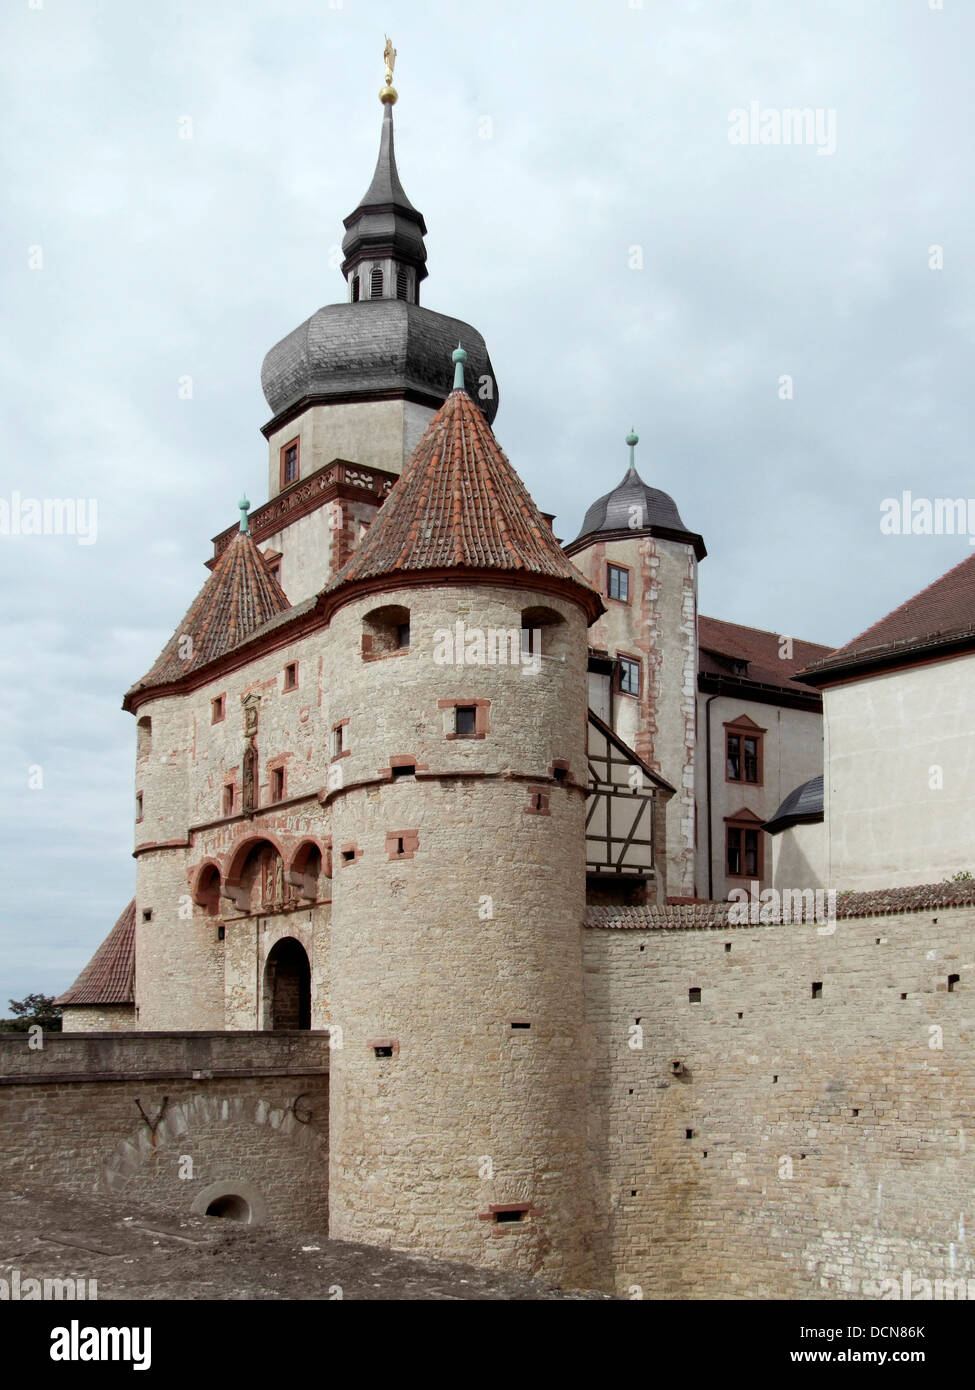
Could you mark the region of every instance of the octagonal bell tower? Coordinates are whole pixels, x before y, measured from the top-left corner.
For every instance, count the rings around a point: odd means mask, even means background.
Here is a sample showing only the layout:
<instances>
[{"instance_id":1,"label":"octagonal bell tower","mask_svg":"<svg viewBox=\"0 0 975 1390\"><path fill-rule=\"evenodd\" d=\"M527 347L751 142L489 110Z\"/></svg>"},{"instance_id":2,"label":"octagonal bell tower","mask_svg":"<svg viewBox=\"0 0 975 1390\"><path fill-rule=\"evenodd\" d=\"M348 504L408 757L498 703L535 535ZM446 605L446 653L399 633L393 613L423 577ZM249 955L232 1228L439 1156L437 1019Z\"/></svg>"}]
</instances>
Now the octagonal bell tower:
<instances>
[{"instance_id":1,"label":"octagonal bell tower","mask_svg":"<svg viewBox=\"0 0 975 1390\"><path fill-rule=\"evenodd\" d=\"M324 593L330 609L330 695L334 724L329 798L333 819L332 998L343 1045L332 1052L330 1209L331 1235L556 1278L570 1287L591 1284L592 1213L585 1146L589 1069L580 938L585 909L584 827L587 627L602 610L599 598L565 556L463 385L463 350L456 353L455 388L434 418L359 550Z\"/></svg>"}]
</instances>

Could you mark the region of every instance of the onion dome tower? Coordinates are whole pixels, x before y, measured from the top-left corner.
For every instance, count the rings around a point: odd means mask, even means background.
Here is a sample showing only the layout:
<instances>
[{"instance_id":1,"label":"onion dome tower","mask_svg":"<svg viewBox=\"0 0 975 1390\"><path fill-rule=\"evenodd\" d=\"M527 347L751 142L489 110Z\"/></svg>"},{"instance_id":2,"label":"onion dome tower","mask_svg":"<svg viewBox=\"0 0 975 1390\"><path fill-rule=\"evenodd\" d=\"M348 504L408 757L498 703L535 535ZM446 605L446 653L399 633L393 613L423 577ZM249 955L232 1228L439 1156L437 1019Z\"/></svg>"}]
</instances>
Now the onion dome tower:
<instances>
[{"instance_id":1,"label":"onion dome tower","mask_svg":"<svg viewBox=\"0 0 975 1390\"><path fill-rule=\"evenodd\" d=\"M629 465L619 484L588 507L579 535L564 548L607 601L607 613L592 628L591 680L593 708L636 753L679 791L667 814L666 890L670 897L695 895L695 782L697 651L697 564L707 554L702 537L686 526L672 497L644 482L635 465L636 432L628 433Z\"/></svg>"},{"instance_id":2,"label":"onion dome tower","mask_svg":"<svg viewBox=\"0 0 975 1390\"><path fill-rule=\"evenodd\" d=\"M468 352L470 379L476 383L476 401L488 422L493 421L498 405L498 386L484 340L473 326L420 305L420 286L427 275L424 218L406 196L397 168L394 146L393 106L398 96L388 79L380 94L383 110L379 155L373 177L360 202L344 220L342 271L347 283L346 302L323 306L269 351L262 366L262 386L273 417L263 430L270 444L270 497L337 458L397 475L435 412L451 390L450 351L462 339ZM296 441L299 447L285 468L282 451ZM391 50L387 44L387 77L391 77Z\"/></svg>"},{"instance_id":3,"label":"onion dome tower","mask_svg":"<svg viewBox=\"0 0 975 1390\"><path fill-rule=\"evenodd\" d=\"M586 1148L588 1054L580 938L585 909L586 630L602 605L563 552L464 386L462 349L454 353L456 386L433 420L363 542L321 596L330 620L329 720L343 731L329 778L334 854L330 963L333 1009L344 1036L332 1055L329 1202L331 1235L559 1278L571 1287L591 1282L592 1209Z\"/></svg>"}]
</instances>

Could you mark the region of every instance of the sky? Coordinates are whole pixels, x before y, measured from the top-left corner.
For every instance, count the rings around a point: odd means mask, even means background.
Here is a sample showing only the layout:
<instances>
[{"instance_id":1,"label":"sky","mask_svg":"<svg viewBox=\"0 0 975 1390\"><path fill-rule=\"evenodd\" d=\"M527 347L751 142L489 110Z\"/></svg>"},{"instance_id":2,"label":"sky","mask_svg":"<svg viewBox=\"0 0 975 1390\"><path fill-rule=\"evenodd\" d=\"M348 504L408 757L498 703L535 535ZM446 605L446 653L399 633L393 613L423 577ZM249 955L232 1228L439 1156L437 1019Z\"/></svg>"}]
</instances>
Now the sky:
<instances>
[{"instance_id":1,"label":"sky","mask_svg":"<svg viewBox=\"0 0 975 1390\"><path fill-rule=\"evenodd\" d=\"M632 0L396 6L365 0L7 0L0 22L2 244L0 556L0 852L5 890L0 911L0 1000L67 988L132 895L134 720L120 708L123 691L149 668L205 579L210 538L235 520L242 489L257 506L268 494L260 363L269 348L323 304L345 299L337 252L343 221L367 188L378 151L384 34L397 46L396 150L401 181L429 227L423 304L475 324L487 341L500 389L496 436L563 539L575 536L587 505L624 476L631 426L643 479L669 493L710 552L699 568L702 613L832 645L843 643L972 552L967 535L883 535L882 504L888 497L975 497L970 459L975 187L970 176L972 5L956 0ZM18 534L2 525L25 501L82 499L75 534ZM810 109L812 120L795 130L785 112Z\"/></svg>"}]
</instances>

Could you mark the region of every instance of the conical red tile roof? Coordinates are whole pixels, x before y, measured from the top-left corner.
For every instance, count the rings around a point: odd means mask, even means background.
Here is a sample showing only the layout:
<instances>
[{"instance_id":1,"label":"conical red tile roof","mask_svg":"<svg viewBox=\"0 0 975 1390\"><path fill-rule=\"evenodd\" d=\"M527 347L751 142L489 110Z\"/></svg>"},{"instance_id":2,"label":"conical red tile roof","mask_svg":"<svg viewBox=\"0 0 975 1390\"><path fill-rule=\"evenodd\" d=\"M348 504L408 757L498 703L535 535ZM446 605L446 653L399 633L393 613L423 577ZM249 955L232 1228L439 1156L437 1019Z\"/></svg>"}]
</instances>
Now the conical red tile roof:
<instances>
[{"instance_id":1,"label":"conical red tile roof","mask_svg":"<svg viewBox=\"0 0 975 1390\"><path fill-rule=\"evenodd\" d=\"M127 906L107 937L71 987L54 1001L59 1006L134 1004L135 948L135 925L136 903L134 899Z\"/></svg>"},{"instance_id":2,"label":"conical red tile roof","mask_svg":"<svg viewBox=\"0 0 975 1390\"><path fill-rule=\"evenodd\" d=\"M493 431L465 389L454 389L428 426L391 493L351 559L322 591L327 597L359 583L402 574L405 582L419 573L470 570L516 573L548 580L555 589L569 584L594 619L603 609L598 594L565 554L496 440Z\"/></svg>"},{"instance_id":3,"label":"conical red tile roof","mask_svg":"<svg viewBox=\"0 0 975 1390\"><path fill-rule=\"evenodd\" d=\"M129 696L148 687L170 684L203 667L233 649L271 618L291 607L278 582L270 573L260 552L249 534L238 532L221 556L210 576L150 671L130 689Z\"/></svg>"}]
</instances>

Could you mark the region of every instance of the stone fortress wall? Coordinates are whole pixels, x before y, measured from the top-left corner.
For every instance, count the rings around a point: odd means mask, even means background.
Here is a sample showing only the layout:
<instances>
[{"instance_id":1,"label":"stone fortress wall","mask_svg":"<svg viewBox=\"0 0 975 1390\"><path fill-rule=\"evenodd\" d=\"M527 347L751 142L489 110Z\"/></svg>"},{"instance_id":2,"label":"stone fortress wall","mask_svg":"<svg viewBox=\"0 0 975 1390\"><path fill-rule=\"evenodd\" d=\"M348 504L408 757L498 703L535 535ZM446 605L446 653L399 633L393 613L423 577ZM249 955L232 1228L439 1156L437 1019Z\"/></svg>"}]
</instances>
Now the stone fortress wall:
<instances>
[{"instance_id":1,"label":"stone fortress wall","mask_svg":"<svg viewBox=\"0 0 975 1390\"><path fill-rule=\"evenodd\" d=\"M970 1140L975 1105L975 905L844 919L820 928L813 924L640 930L624 927L584 931L588 1017L596 1037L592 1106L592 1166L597 1179L598 1259L622 1297L636 1286L648 1298L802 1298L880 1297L886 1281L898 1281L970 1279L975 1297L975 1266L967 1236L975 1219L975 1157ZM670 910L673 927L694 909Z\"/></svg>"}]
</instances>

